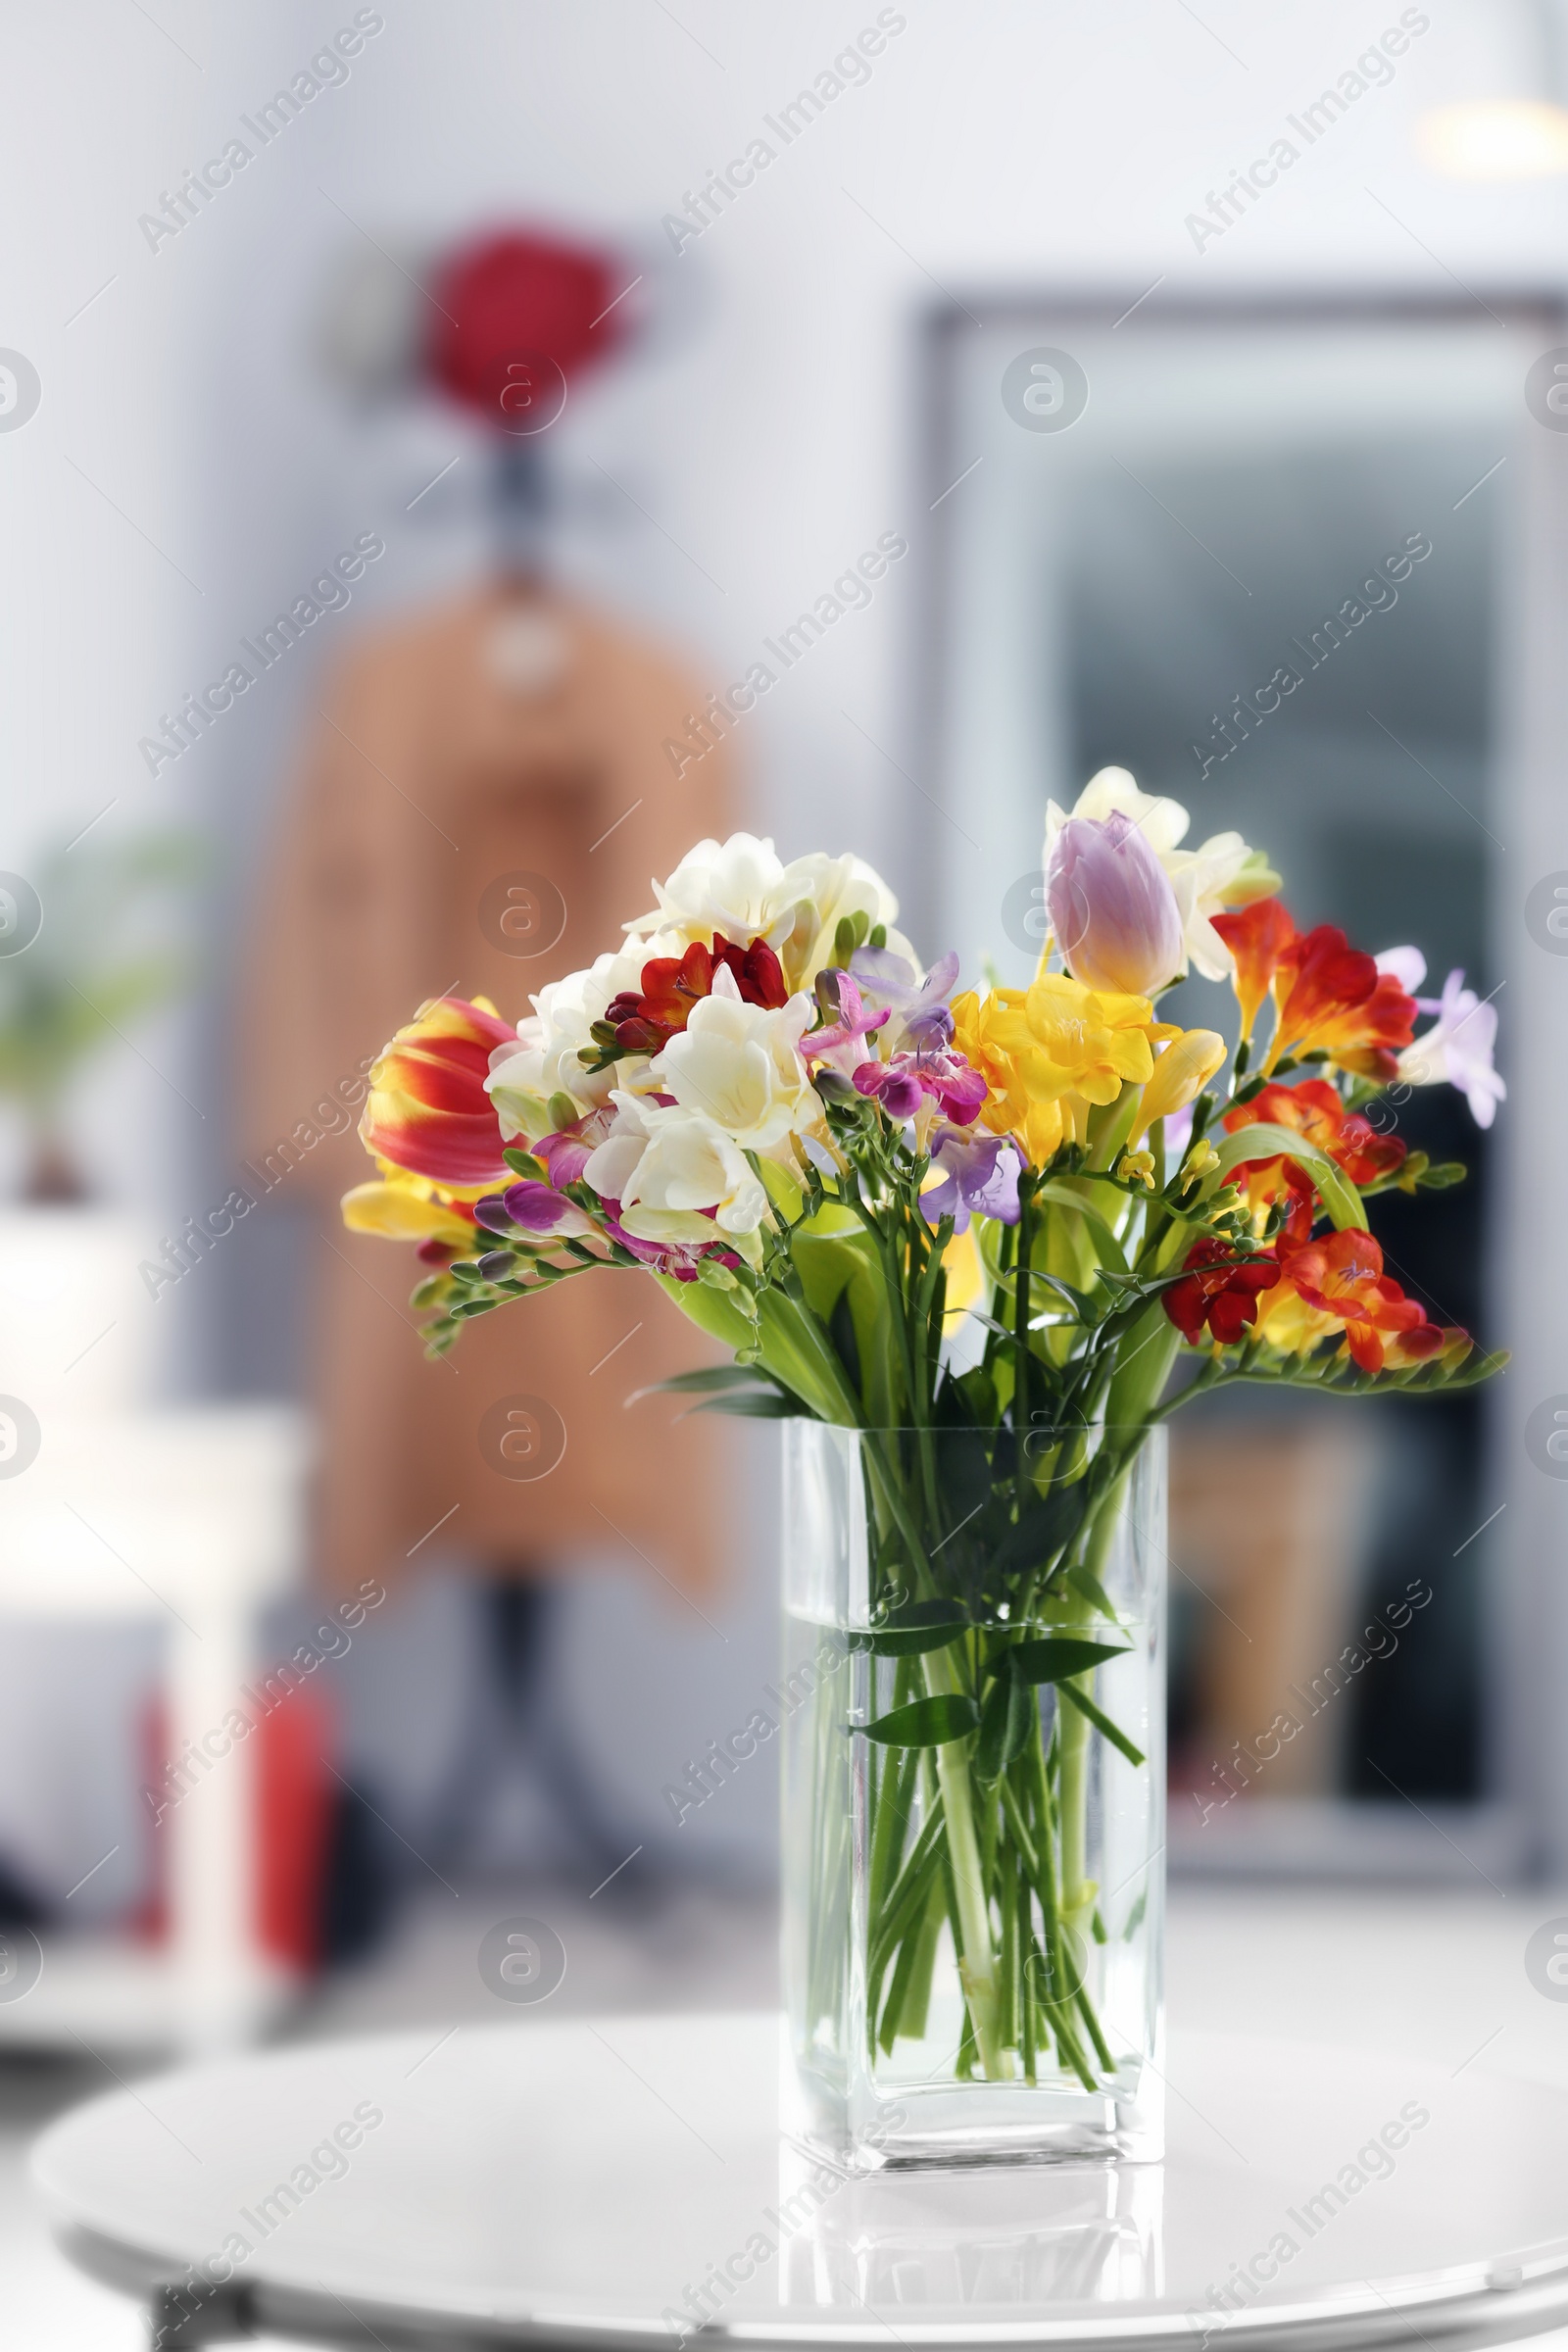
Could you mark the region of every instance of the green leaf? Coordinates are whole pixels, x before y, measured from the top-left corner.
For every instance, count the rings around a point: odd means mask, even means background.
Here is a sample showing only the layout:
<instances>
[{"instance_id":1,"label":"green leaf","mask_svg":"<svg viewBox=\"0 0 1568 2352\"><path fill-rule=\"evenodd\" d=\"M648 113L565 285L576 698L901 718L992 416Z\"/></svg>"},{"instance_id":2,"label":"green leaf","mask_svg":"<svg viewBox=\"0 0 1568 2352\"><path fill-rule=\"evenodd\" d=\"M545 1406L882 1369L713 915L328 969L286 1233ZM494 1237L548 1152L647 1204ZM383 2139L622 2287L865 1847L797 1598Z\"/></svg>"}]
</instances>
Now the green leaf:
<instances>
[{"instance_id":1,"label":"green leaf","mask_svg":"<svg viewBox=\"0 0 1568 2352\"><path fill-rule=\"evenodd\" d=\"M897 1657L923 1654L949 1645L966 1630L969 1621L959 1604L943 1598L913 1602L890 1611L884 1624L851 1635L851 1647L878 1656Z\"/></svg>"},{"instance_id":2,"label":"green leaf","mask_svg":"<svg viewBox=\"0 0 1568 2352\"><path fill-rule=\"evenodd\" d=\"M1055 1205L1082 1219L1095 1240L1103 1261L1116 1272L1126 1276L1128 1269L1123 1249L1105 1218L1083 1197L1073 1189L1073 1180L1047 1180L1037 1186L1035 1198Z\"/></svg>"},{"instance_id":3,"label":"green leaf","mask_svg":"<svg viewBox=\"0 0 1568 2352\"><path fill-rule=\"evenodd\" d=\"M1336 1228L1367 1228L1367 1216L1357 1192L1329 1155L1295 1130L1270 1122L1258 1122L1237 1130L1217 1146L1218 1163L1203 1185L1200 1198L1206 1200L1221 1187L1231 1172L1244 1162L1272 1159L1281 1155L1291 1158L1310 1176Z\"/></svg>"},{"instance_id":4,"label":"green leaf","mask_svg":"<svg viewBox=\"0 0 1568 2352\"><path fill-rule=\"evenodd\" d=\"M1128 1645L1107 1643L1070 1636L1047 1636L1026 1641L1007 1652L1014 1675L1028 1685L1059 1684L1066 1678L1083 1674L1105 1660L1128 1654Z\"/></svg>"},{"instance_id":5,"label":"green leaf","mask_svg":"<svg viewBox=\"0 0 1568 2352\"><path fill-rule=\"evenodd\" d=\"M884 1745L906 1748L940 1746L965 1738L977 1729L981 1717L973 1700L965 1694L947 1692L925 1696L902 1706L868 1724L848 1727Z\"/></svg>"},{"instance_id":6,"label":"green leaf","mask_svg":"<svg viewBox=\"0 0 1568 2352\"><path fill-rule=\"evenodd\" d=\"M756 1328L731 1294L716 1290L705 1283L683 1283L670 1276L656 1273L654 1279L690 1321L722 1345L734 1350L756 1344Z\"/></svg>"},{"instance_id":7,"label":"green leaf","mask_svg":"<svg viewBox=\"0 0 1568 2352\"><path fill-rule=\"evenodd\" d=\"M700 1367L668 1377L636 1392L625 1401L629 1404L656 1394L699 1394L710 1391L743 1387L755 1388L761 1384L762 1377L755 1366L725 1363Z\"/></svg>"},{"instance_id":8,"label":"green leaf","mask_svg":"<svg viewBox=\"0 0 1568 2352\"><path fill-rule=\"evenodd\" d=\"M710 1397L691 1408L692 1414L714 1413L742 1417L767 1418L808 1417L807 1408L799 1399L777 1389L759 1389L731 1392Z\"/></svg>"},{"instance_id":9,"label":"green leaf","mask_svg":"<svg viewBox=\"0 0 1568 2352\"><path fill-rule=\"evenodd\" d=\"M519 1178L537 1180L547 1180L547 1171L544 1164L530 1152L518 1148L504 1148L502 1156L508 1167Z\"/></svg>"},{"instance_id":10,"label":"green leaf","mask_svg":"<svg viewBox=\"0 0 1568 2352\"><path fill-rule=\"evenodd\" d=\"M1057 1686L1063 1698L1090 1721L1134 1766L1141 1766L1146 1760L1144 1754L1099 1707L1069 1681Z\"/></svg>"},{"instance_id":11,"label":"green leaf","mask_svg":"<svg viewBox=\"0 0 1568 2352\"><path fill-rule=\"evenodd\" d=\"M980 1736L975 1754L975 1771L980 1780L995 1781L1023 1751L1028 1742L1038 1705L1032 1683L1011 1671L1011 1661L1020 1654L1016 1649L1004 1653L1002 1669L987 1697L980 1717Z\"/></svg>"},{"instance_id":12,"label":"green leaf","mask_svg":"<svg viewBox=\"0 0 1568 2352\"><path fill-rule=\"evenodd\" d=\"M847 1226L842 1221L850 1212L837 1208L818 1213L794 1230L790 1250L808 1308L827 1332L835 1331L835 1313L844 1298L855 1341L855 1364L847 1365L841 1349L834 1348L835 1357L860 1397L863 1418L867 1426L887 1428L901 1425L907 1411L901 1387L894 1386L893 1317L886 1277L873 1239L857 1220Z\"/></svg>"},{"instance_id":13,"label":"green leaf","mask_svg":"<svg viewBox=\"0 0 1568 2352\"><path fill-rule=\"evenodd\" d=\"M1102 1612L1113 1623L1119 1623L1119 1615L1103 1587L1092 1572L1083 1564L1075 1564L1066 1571L1066 1582L1080 1596Z\"/></svg>"},{"instance_id":14,"label":"green leaf","mask_svg":"<svg viewBox=\"0 0 1568 2352\"><path fill-rule=\"evenodd\" d=\"M1030 1304L1035 1305L1041 1288L1054 1292L1069 1308L1075 1320L1087 1328L1093 1328L1099 1319L1097 1303L1090 1294L1067 1283L1064 1279L1034 1266L1030 1270ZM1015 1274L1008 1274L1008 1286L1015 1298L1017 1287ZM1039 1311L1046 1311L1050 1301L1039 1301Z\"/></svg>"},{"instance_id":15,"label":"green leaf","mask_svg":"<svg viewBox=\"0 0 1568 2352\"><path fill-rule=\"evenodd\" d=\"M1054 1489L1045 1499L1027 1507L997 1548L994 1565L998 1574L1009 1574L1019 1568L1039 1565L1060 1550L1073 1537L1081 1521L1088 1498L1088 1485L1082 1480Z\"/></svg>"}]
</instances>

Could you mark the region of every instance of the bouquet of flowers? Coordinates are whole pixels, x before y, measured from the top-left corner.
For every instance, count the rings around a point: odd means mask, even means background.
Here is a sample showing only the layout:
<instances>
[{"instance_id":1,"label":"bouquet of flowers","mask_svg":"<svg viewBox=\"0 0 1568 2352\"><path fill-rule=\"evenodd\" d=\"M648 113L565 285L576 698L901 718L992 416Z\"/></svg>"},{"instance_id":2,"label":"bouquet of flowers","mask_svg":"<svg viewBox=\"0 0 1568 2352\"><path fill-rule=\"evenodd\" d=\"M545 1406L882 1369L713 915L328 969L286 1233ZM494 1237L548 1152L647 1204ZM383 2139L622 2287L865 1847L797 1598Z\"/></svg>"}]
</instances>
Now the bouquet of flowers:
<instances>
[{"instance_id":1,"label":"bouquet of flowers","mask_svg":"<svg viewBox=\"0 0 1568 2352\"><path fill-rule=\"evenodd\" d=\"M1095 1743L1141 1763L1140 1749L1095 1696L1098 1672L1128 1645L1102 1578L1108 1537L1147 1434L1184 1401L1244 1381L1344 1393L1425 1392L1477 1382L1500 1363L1430 1317L1386 1270L1366 1202L1458 1181L1394 1134L1389 1090L1447 1080L1487 1125L1504 1089L1491 1066L1496 1014L1454 975L1431 1002L1416 950L1360 953L1334 927L1298 928L1262 857L1232 832L1186 850L1187 811L1111 768L1092 780L1069 816L1052 805L1044 853L1045 952L1029 986L957 989L957 956L927 965L898 930L891 892L855 857L779 859L768 840L702 841L593 966L542 989L514 1030L483 1000L427 1003L377 1062L360 1132L380 1172L344 1201L351 1228L417 1241L430 1347L449 1348L466 1321L546 1287L615 1267L649 1273L730 1356L670 1383L725 1412L812 1418L861 1433L873 1551L864 1648L876 1667L865 1736L869 1890L859 1966L872 2049L924 2034L936 1943L946 1928L963 2003L956 2075L1102 2085L1116 2067L1081 1955L1108 1934L1084 1832ZM1156 1000L1191 968L1235 988L1240 1041L1159 1020Z\"/></svg>"}]
</instances>

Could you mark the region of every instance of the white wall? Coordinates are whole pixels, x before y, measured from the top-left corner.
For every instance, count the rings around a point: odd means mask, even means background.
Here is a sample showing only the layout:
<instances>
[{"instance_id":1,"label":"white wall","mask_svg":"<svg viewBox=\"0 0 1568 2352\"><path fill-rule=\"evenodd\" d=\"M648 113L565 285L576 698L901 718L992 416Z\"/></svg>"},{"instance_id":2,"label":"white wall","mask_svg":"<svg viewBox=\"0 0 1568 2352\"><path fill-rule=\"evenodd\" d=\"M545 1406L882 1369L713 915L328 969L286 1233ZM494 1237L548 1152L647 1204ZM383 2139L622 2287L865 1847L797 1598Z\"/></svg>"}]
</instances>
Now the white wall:
<instances>
[{"instance_id":1,"label":"white wall","mask_svg":"<svg viewBox=\"0 0 1568 2352\"><path fill-rule=\"evenodd\" d=\"M1206 0L1197 13L1171 0L989 0L984 11L911 0L865 86L848 88L699 239L672 253L662 216L754 138L879 12L874 5L722 6L719 0L471 0L461 10L391 0L345 86L327 90L177 237L150 251L137 220L356 13L348 0L210 6L203 0L56 0L44 11L8 0L0 170L9 253L0 341L31 356L45 384L39 416L0 443L0 865L24 868L43 833L186 808L215 829L230 861L215 951L308 697L310 666L278 673L155 785L136 739L355 530L383 527L389 555L339 628L462 577L473 556L474 440L433 408L352 430L308 361L309 332L331 271L366 244L425 247L489 216L551 219L618 239L660 271L667 332L641 362L573 403L558 433L562 469L600 509L569 531L564 560L582 581L690 648L718 685L885 529L907 534L911 558L764 700L745 737L757 816L786 847L864 845L896 879L923 865L908 844L931 820L898 774L918 761L909 660L932 489L920 473L914 321L935 301L1040 284L1213 295L1359 282L1430 290L1554 282L1565 243L1563 182L1480 189L1435 178L1416 160L1412 130L1421 108L1520 85L1531 67L1523 18L1494 0L1437 0L1391 86L1370 91L1243 221L1198 254L1184 219L1400 16L1396 0ZM96 1122L111 1187L176 1216L200 1200L221 1160L222 1058L216 1027L165 1021L112 1082ZM450 485L410 516L414 491L461 451ZM605 489L601 467L623 484L652 522Z\"/></svg>"},{"instance_id":2,"label":"white wall","mask_svg":"<svg viewBox=\"0 0 1568 2352\"><path fill-rule=\"evenodd\" d=\"M212 9L200 0L64 0L44 13L11 0L0 172L11 231L3 337L39 366L45 401L30 426L0 439L1 623L10 657L0 688L0 824L17 864L43 831L184 805L241 839L259 820L309 679L272 679L155 785L134 747L161 710L374 509L392 525L388 560L360 602L404 601L462 571L476 453L464 428L431 410L352 441L305 348L331 270L367 244L424 246L486 216L543 217L614 236L662 266L667 347L574 402L558 433L566 471L614 513L573 533L571 567L697 652L714 681L731 676L880 530L904 529L914 556L760 706L748 748L759 811L786 842L873 840L894 876L909 859L901 765L913 764L905 670L929 492L917 466L912 320L933 300L1038 282L1227 294L1265 284L1550 282L1563 245L1561 182L1483 189L1434 178L1415 159L1412 125L1420 108L1518 83L1531 63L1521 16L1480 0L1438 6L1388 88L1372 90L1243 222L1197 254L1183 219L1400 14L1391 1L1182 9L1171 0L1120 0L1098 10L996 0L981 14L911 0L865 86L849 88L677 259L661 222L710 169L741 153L772 115L877 18L875 7L659 7L636 0L475 0L460 13L391 0L344 87L327 90L178 236L150 251L136 220L355 14L347 4ZM209 1136L147 1069L126 1080L138 1118L116 1123L116 1182L158 1195ZM406 499L460 448L449 496L405 518ZM597 463L629 488L658 529L606 489Z\"/></svg>"}]
</instances>

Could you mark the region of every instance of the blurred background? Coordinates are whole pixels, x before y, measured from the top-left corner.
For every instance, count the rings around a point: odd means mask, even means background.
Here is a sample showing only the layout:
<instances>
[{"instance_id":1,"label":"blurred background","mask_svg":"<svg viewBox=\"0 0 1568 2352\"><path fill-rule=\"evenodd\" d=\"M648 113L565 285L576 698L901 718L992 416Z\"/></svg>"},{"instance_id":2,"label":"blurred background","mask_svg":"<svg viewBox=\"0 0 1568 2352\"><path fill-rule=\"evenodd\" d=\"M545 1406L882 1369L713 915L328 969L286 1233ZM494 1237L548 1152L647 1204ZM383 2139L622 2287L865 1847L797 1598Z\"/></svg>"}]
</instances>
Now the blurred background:
<instances>
[{"instance_id":1,"label":"blurred background","mask_svg":"<svg viewBox=\"0 0 1568 2352\"><path fill-rule=\"evenodd\" d=\"M1378 950L1408 941L1498 1002L1508 1103L1488 1135L1446 1088L1397 1108L1406 1141L1471 1166L1469 1186L1384 1221L1392 1264L1433 1314L1516 1350L1508 1378L1477 1396L1359 1412L1271 1397L1250 1414L1243 1480L1229 1420L1196 1413L1173 1446L1172 1821L1177 1989L1226 1934L1262 1937L1250 1994L1274 2024L1309 1995L1286 1957L1329 1919L1396 2005L1471 2010L1495 1972L1533 2010L1516 1952L1568 1871L1561 1406L1565 1412L1563 627L1568 623L1568 93L1559 0L1109 5L726 10L711 0L217 8L202 0L4 6L8 269L0 336L0 1385L14 1483L0 1483L0 1922L22 1961L0 1991L9 2149L61 2102L170 2050L489 2011L478 1941L524 1895L566 1945L564 2004L770 2003L776 1794L768 1751L719 1783L703 1755L757 1708L775 1673L773 1463L765 1432L700 1433L637 1396L681 1337L627 1278L576 1319L497 1318L445 1368L419 1359L409 1252L339 1231L368 1059L422 995L487 990L506 1016L611 942L698 832L748 825L791 855L856 847L889 876L918 941L1026 972L1044 809L1111 761L1272 853L1294 912ZM17 2206L20 2342L103 2342L124 2315L51 2266ZM1310 1731L1265 1770L1250 1752L1292 1689L1310 1697ZM494 1434L519 1402L555 1438L524 1478ZM1179 1016L1226 1025L1226 995L1195 979ZM1403 552L1396 598L1362 585Z\"/></svg>"}]
</instances>

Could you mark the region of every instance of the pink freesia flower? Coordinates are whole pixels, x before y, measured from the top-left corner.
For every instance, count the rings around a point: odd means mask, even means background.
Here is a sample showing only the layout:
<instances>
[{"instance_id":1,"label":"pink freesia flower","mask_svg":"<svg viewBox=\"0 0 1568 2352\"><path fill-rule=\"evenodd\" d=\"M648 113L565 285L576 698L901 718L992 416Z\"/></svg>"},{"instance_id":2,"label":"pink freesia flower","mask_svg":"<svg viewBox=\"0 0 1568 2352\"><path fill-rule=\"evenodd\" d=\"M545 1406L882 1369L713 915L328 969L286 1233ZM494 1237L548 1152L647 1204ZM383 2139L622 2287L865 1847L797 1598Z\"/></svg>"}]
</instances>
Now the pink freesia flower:
<instances>
[{"instance_id":1,"label":"pink freesia flower","mask_svg":"<svg viewBox=\"0 0 1568 2352\"><path fill-rule=\"evenodd\" d=\"M544 1137L532 1147L533 1155L544 1164L550 1184L559 1191L581 1179L588 1159L609 1135L613 1115L607 1109L594 1110L571 1127Z\"/></svg>"},{"instance_id":2,"label":"pink freesia flower","mask_svg":"<svg viewBox=\"0 0 1568 2352\"><path fill-rule=\"evenodd\" d=\"M1047 904L1054 933L1073 977L1093 989L1151 997L1177 977L1184 960L1182 917L1172 885L1159 859L1138 826L1118 811L1101 819L1071 817L1060 827L1052 846L1046 876Z\"/></svg>"},{"instance_id":3,"label":"pink freesia flower","mask_svg":"<svg viewBox=\"0 0 1568 2352\"><path fill-rule=\"evenodd\" d=\"M638 1260L658 1272L683 1282L699 1280L698 1267L704 1258L710 1258L732 1270L743 1262L735 1251L721 1245L710 1248L679 1243L654 1243L628 1232L619 1219L620 1202L608 1200L602 1203L604 1226L609 1235Z\"/></svg>"},{"instance_id":4,"label":"pink freesia flower","mask_svg":"<svg viewBox=\"0 0 1568 2352\"><path fill-rule=\"evenodd\" d=\"M853 1076L856 1065L862 1060L862 1041L889 1021L890 1010L868 1011L856 980L845 970L822 972L817 983L818 1001L837 1007L837 1020L802 1039L799 1052L808 1062L826 1060L846 1077Z\"/></svg>"}]
</instances>

